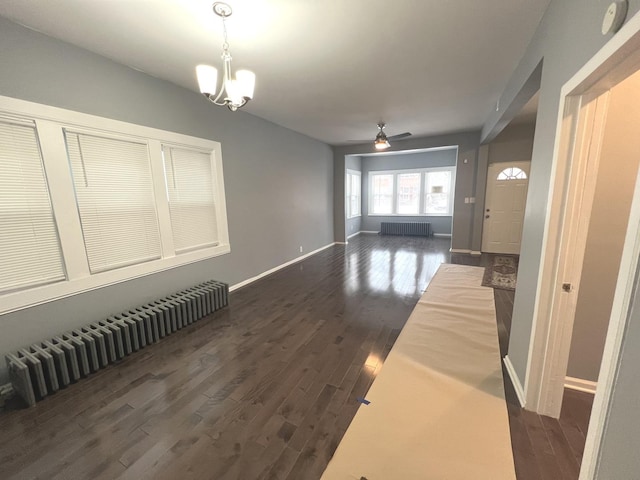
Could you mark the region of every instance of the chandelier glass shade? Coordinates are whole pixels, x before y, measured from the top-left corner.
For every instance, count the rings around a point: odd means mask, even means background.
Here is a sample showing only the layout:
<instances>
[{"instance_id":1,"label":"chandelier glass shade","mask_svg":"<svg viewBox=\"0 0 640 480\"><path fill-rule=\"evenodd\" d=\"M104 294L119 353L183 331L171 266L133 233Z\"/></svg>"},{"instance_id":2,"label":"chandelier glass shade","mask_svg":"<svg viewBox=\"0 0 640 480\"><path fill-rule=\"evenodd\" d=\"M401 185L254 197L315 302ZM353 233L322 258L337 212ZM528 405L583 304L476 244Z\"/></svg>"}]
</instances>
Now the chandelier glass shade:
<instances>
[{"instance_id":1,"label":"chandelier glass shade","mask_svg":"<svg viewBox=\"0 0 640 480\"><path fill-rule=\"evenodd\" d=\"M231 63L232 58L230 54L225 21L227 17L231 15L232 11L230 6L221 2L217 2L213 4L213 12L222 18L224 39L222 55L223 65L223 76L219 92L217 88L218 70L212 66L201 64L196 67L196 74L201 93L213 103L220 106L227 106L232 112L244 106L253 97L255 84L255 74L248 70L239 70L232 74Z\"/></svg>"}]
</instances>

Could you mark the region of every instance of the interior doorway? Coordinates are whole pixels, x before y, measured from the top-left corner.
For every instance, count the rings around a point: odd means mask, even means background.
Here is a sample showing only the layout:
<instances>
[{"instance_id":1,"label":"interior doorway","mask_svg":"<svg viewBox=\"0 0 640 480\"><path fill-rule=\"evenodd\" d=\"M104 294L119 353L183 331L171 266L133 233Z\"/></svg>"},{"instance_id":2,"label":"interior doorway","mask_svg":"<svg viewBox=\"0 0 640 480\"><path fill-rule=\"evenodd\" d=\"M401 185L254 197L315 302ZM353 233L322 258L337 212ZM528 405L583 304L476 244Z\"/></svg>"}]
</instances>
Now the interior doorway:
<instances>
[{"instance_id":1,"label":"interior doorway","mask_svg":"<svg viewBox=\"0 0 640 480\"><path fill-rule=\"evenodd\" d=\"M635 19L563 87L561 97L566 105L559 126L559 140L554 157L555 178L547 221L547 229L538 287L536 316L525 389L527 408L557 418L560 412L572 336L581 289L595 275L586 273L590 264L609 267L613 272L595 282L601 293L608 289L611 293L602 303L606 308L605 316L608 323L580 478L594 479L600 446L616 378L616 373L637 271L640 248L640 184L637 180L640 119L640 74L636 66L640 63L640 20ZM609 235L609 229L591 230L598 211L609 209L609 216L600 222L614 219L623 226L613 235L619 247L607 249L589 247L589 242L597 236ZM616 195L624 190L627 196L605 200L602 191L603 187ZM613 169L612 163L622 158L624 162Z\"/></svg>"},{"instance_id":2,"label":"interior doorway","mask_svg":"<svg viewBox=\"0 0 640 480\"><path fill-rule=\"evenodd\" d=\"M608 95L606 118L603 123L599 162L594 190L594 196L586 238L585 250L571 338L566 384L571 387L595 393L622 254L633 194L640 162L640 136L635 134L640 128L640 73L636 73L612 88Z\"/></svg>"},{"instance_id":3,"label":"interior doorway","mask_svg":"<svg viewBox=\"0 0 640 480\"><path fill-rule=\"evenodd\" d=\"M487 182L482 243L482 251L488 253L519 254L520 250L528 185L530 162L512 162L508 163L495 163L488 166Z\"/></svg>"}]
</instances>

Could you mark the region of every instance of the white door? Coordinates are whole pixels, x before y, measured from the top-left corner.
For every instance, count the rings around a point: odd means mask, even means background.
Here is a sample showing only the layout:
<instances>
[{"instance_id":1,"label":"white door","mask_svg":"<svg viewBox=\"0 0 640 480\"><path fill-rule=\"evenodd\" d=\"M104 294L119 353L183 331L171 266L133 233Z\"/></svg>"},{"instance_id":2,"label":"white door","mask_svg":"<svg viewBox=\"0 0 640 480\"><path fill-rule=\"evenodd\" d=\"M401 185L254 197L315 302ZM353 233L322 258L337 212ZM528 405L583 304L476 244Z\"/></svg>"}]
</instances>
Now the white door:
<instances>
[{"instance_id":1,"label":"white door","mask_svg":"<svg viewBox=\"0 0 640 480\"><path fill-rule=\"evenodd\" d=\"M485 204L482 251L490 253L519 254L520 250L530 166L530 162L492 163L488 169L486 197Z\"/></svg>"}]
</instances>

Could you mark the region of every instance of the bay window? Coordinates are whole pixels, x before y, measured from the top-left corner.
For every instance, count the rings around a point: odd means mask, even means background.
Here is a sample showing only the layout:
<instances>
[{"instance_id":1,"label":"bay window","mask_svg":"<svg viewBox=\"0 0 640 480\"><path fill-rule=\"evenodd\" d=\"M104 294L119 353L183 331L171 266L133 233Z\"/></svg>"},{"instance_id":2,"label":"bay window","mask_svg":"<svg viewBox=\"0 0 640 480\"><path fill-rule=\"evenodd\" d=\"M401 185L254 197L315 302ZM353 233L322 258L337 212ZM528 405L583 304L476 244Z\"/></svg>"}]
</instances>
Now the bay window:
<instances>
[{"instance_id":1,"label":"bay window","mask_svg":"<svg viewBox=\"0 0 640 480\"><path fill-rule=\"evenodd\" d=\"M369 173L369 216L452 216L455 179L455 166L389 171L374 171Z\"/></svg>"}]
</instances>

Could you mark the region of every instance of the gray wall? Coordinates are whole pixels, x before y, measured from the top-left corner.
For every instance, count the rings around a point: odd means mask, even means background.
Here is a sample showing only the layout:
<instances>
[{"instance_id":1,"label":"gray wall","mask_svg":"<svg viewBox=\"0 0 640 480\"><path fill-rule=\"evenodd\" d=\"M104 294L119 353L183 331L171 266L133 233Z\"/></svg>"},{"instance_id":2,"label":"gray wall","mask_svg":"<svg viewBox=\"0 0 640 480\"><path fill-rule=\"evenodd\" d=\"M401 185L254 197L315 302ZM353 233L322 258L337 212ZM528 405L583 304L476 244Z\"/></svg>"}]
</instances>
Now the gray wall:
<instances>
[{"instance_id":1,"label":"gray wall","mask_svg":"<svg viewBox=\"0 0 640 480\"><path fill-rule=\"evenodd\" d=\"M621 348L621 355L616 377L616 383L609 406L600 453L596 478L600 480L636 480L640 471L640 456L638 452L638 432L640 432L640 417L638 410L640 403L640 388L638 380L638 367L640 363L640 301L640 283L636 272L635 288L632 294L633 302L627 323L627 327Z\"/></svg>"},{"instance_id":2,"label":"gray wall","mask_svg":"<svg viewBox=\"0 0 640 480\"><path fill-rule=\"evenodd\" d=\"M594 200L587 237L585 255L576 308L567 375L597 383L621 259L640 158L640 138L637 133L640 129L640 98L637 93L640 89L640 72L615 87L611 91L600 157Z\"/></svg>"},{"instance_id":3,"label":"gray wall","mask_svg":"<svg viewBox=\"0 0 640 480\"><path fill-rule=\"evenodd\" d=\"M465 204L463 198L477 196L479 172L483 170L478 168L480 146L479 141L479 132L466 132L430 137L410 138L402 141L392 142L389 152L458 146L458 159L456 171L456 180L453 223L452 228L452 248L463 250L480 250L481 236L476 232L482 218L482 208L476 208L476 204ZM336 241L344 241L345 237L344 179L345 157L349 155L366 155L375 153L373 142L364 144L334 147L334 232ZM480 155L480 160L484 161L486 174L486 155Z\"/></svg>"},{"instance_id":4,"label":"gray wall","mask_svg":"<svg viewBox=\"0 0 640 480\"><path fill-rule=\"evenodd\" d=\"M362 230L362 216L346 219L346 233L347 237L356 233ZM345 168L347 169L361 172L362 158L359 156L348 156L345 160ZM362 184L361 186L361 203L362 201L361 213L363 213L362 209L364 206L364 194L362 190Z\"/></svg>"},{"instance_id":5,"label":"gray wall","mask_svg":"<svg viewBox=\"0 0 640 480\"><path fill-rule=\"evenodd\" d=\"M408 154L362 156L363 205L362 230L369 231L379 231L381 222L427 221L431 223L433 232L437 234L451 234L452 217L432 216L369 216L368 203L369 173L373 171L394 170L450 166L456 166L457 149L451 148Z\"/></svg>"},{"instance_id":6,"label":"gray wall","mask_svg":"<svg viewBox=\"0 0 640 480\"><path fill-rule=\"evenodd\" d=\"M612 36L602 36L600 28L609 0L552 0L525 54L508 83L500 98L501 105L510 105L540 63L544 60L541 83L540 96L524 227L522 249L509 345L509 356L520 379L524 384L528 359L535 302L535 295L541 258L548 195L551 181L551 170L558 113L560 109L560 92L562 85L576 73ZM637 281L631 304L631 313L624 339L611 402L609 406L596 477L603 480L616 479L636 479L640 470L640 457L637 452L640 417L638 413L640 386L637 380L637 371L640 364L640 287ZM482 138L489 138L495 128L502 120L503 112L492 112L483 129ZM640 0L629 0L628 19L640 11Z\"/></svg>"},{"instance_id":7,"label":"gray wall","mask_svg":"<svg viewBox=\"0 0 640 480\"><path fill-rule=\"evenodd\" d=\"M0 18L0 66L0 94L119 120L219 141L222 146L231 248L230 254L1 316L0 359L9 351L68 329L165 295L210 278L235 284L299 256L299 245L308 252L333 242L333 156L329 146L243 112L233 113L224 108L213 106L198 94L115 63L92 53L42 35ZM0 364L0 384L7 379L3 360Z\"/></svg>"},{"instance_id":8,"label":"gray wall","mask_svg":"<svg viewBox=\"0 0 640 480\"><path fill-rule=\"evenodd\" d=\"M509 125L493 140L489 144L489 164L498 163L520 161L530 161L532 156L535 124L525 124L521 125Z\"/></svg>"},{"instance_id":9,"label":"gray wall","mask_svg":"<svg viewBox=\"0 0 640 480\"><path fill-rule=\"evenodd\" d=\"M542 63L542 76L540 84L540 95L524 226L517 289L515 298L509 348L509 356L519 378L524 385L527 367L537 284L541 255L548 196L551 180L551 170L558 112L560 108L560 89L606 42L611 36L603 36L600 30L603 16L609 2L605 0L552 0L526 52L500 97L500 105L510 105ZM489 138L495 128L503 119L504 112L492 112L483 128L482 138ZM629 5L629 17L640 9L640 0L630 0Z\"/></svg>"}]
</instances>

